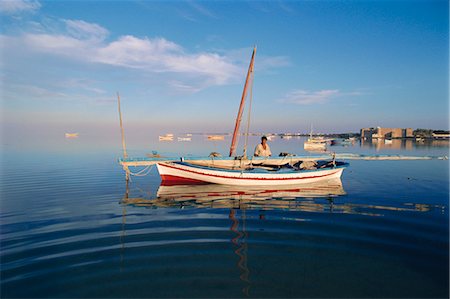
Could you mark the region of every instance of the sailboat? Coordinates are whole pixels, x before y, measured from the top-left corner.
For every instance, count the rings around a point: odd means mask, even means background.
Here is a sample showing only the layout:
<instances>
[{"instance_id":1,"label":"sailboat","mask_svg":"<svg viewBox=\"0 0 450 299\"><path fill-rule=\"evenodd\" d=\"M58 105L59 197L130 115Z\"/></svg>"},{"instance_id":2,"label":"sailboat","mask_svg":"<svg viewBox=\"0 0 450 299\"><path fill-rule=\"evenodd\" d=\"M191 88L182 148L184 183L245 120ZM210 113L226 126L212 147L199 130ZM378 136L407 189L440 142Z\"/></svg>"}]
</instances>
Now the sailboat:
<instances>
[{"instance_id":1,"label":"sailboat","mask_svg":"<svg viewBox=\"0 0 450 299\"><path fill-rule=\"evenodd\" d=\"M326 140L322 138L313 137L313 134L312 125L311 123L310 136L307 141L304 142L304 149L308 151L325 151L326 149L327 144L327 140Z\"/></svg>"},{"instance_id":2,"label":"sailboat","mask_svg":"<svg viewBox=\"0 0 450 299\"><path fill-rule=\"evenodd\" d=\"M266 158L262 160L247 159L247 144L249 132L251 104L252 98L252 90L254 71L254 61L256 53L256 47L254 47L236 120L232 141L230 148L229 157L235 157L231 160L213 161L211 163L204 161L165 161L157 162L157 168L162 180L174 184L188 184L211 183L215 184L249 186L268 185L282 185L312 183L318 181L339 178L342 174L343 170L347 164L342 162L333 161L306 161L299 159L294 161L290 160L280 159L272 162ZM249 99L248 120L243 154L240 158L236 155L237 141L246 99L249 92L250 96Z\"/></svg>"}]
</instances>

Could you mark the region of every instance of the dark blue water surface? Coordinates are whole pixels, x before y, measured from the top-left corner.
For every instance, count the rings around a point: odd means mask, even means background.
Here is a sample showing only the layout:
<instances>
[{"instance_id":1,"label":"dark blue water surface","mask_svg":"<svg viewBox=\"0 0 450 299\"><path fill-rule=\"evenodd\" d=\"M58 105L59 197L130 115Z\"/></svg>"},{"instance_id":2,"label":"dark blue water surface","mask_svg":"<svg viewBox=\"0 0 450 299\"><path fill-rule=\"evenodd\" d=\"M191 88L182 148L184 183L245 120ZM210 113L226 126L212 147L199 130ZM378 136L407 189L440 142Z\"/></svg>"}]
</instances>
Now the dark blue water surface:
<instances>
[{"instance_id":1,"label":"dark blue water surface","mask_svg":"<svg viewBox=\"0 0 450 299\"><path fill-rule=\"evenodd\" d=\"M449 297L449 165L447 160L390 161L371 161L351 160L340 181L308 186L262 189L213 186L160 186L160 180L154 168L147 176L133 177L127 187L124 174L116 159L121 155L117 144L102 146L81 137L77 139L56 141L46 148L36 147L31 151L22 145L4 144L2 152L1 193L1 297L65 298L140 297L315 297L326 298L347 297L396 298L426 297ZM338 152L372 154L397 154L415 156L448 156L448 144L417 144L409 142L397 145L366 144L332 148ZM131 155L142 156L154 149L169 153L206 154L213 150L226 153L228 142L207 142L202 136L194 136L192 142L154 143L151 149L145 143L129 148ZM300 139L271 141L272 152L284 150L304 154Z\"/></svg>"}]
</instances>

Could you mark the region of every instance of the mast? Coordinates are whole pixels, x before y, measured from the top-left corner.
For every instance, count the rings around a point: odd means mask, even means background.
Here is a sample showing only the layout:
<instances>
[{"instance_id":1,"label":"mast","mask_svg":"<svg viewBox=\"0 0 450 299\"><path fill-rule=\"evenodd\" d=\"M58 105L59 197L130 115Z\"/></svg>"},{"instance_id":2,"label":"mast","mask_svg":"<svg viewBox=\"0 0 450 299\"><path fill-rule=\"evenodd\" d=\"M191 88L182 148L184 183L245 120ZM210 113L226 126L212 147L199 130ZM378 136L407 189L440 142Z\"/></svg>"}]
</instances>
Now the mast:
<instances>
[{"instance_id":1,"label":"mast","mask_svg":"<svg viewBox=\"0 0 450 299\"><path fill-rule=\"evenodd\" d=\"M124 136L124 132L122 120L122 117L120 103L120 96L118 92L117 91L118 105L118 109L120 121L121 133L122 142L123 150L123 157L124 159L128 158Z\"/></svg>"},{"instance_id":2,"label":"mast","mask_svg":"<svg viewBox=\"0 0 450 299\"><path fill-rule=\"evenodd\" d=\"M240 125L242 118L243 111L247 94L248 84L251 76L253 72L254 60L254 58L256 54L256 47L255 45L252 55L251 60L247 74L243 92L237 116L233 135L232 142L230 147L230 151L229 155L230 157L236 154L237 138L239 131Z\"/></svg>"}]
</instances>

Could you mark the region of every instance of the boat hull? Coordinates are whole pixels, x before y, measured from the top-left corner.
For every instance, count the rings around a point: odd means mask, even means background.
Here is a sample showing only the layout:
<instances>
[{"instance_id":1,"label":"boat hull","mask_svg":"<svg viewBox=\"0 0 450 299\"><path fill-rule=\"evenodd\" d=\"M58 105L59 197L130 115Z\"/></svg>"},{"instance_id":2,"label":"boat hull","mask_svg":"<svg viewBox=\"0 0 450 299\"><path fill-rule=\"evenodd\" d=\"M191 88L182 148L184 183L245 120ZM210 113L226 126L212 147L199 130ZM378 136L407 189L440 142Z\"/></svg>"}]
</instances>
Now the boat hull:
<instances>
[{"instance_id":1,"label":"boat hull","mask_svg":"<svg viewBox=\"0 0 450 299\"><path fill-rule=\"evenodd\" d=\"M177 163L165 162L157 164L158 171L161 177L163 185L190 184L196 184L207 183L229 185L256 186L304 184L322 181L341 177L344 168L329 168L313 170L285 172L286 173L254 173L243 171L231 171L214 168L209 168L199 167L183 163Z\"/></svg>"}]
</instances>

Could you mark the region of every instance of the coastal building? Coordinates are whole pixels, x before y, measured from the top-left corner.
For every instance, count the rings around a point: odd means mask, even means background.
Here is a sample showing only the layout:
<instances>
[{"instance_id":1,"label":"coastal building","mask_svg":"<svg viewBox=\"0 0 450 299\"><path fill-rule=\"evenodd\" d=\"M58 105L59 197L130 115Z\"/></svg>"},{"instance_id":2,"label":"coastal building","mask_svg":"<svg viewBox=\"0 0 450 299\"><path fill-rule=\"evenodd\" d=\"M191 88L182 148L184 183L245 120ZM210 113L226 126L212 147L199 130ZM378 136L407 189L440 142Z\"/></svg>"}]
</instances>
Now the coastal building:
<instances>
[{"instance_id":1,"label":"coastal building","mask_svg":"<svg viewBox=\"0 0 450 299\"><path fill-rule=\"evenodd\" d=\"M360 131L362 140L363 139L376 139L380 138L382 139L403 138L412 138L413 136L413 129L411 128L385 128L377 127L375 128L364 128Z\"/></svg>"}]
</instances>

